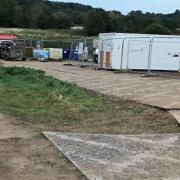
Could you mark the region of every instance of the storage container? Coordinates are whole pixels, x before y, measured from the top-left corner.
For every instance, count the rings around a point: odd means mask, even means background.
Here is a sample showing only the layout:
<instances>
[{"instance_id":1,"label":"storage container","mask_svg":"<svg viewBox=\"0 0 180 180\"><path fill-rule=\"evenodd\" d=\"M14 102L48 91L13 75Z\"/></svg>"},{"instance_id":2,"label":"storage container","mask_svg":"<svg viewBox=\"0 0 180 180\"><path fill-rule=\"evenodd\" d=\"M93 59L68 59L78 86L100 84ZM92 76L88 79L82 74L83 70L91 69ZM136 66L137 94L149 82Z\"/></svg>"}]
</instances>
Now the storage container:
<instances>
[{"instance_id":1,"label":"storage container","mask_svg":"<svg viewBox=\"0 0 180 180\"><path fill-rule=\"evenodd\" d=\"M33 58L36 59L41 59L39 58L48 59L49 57L49 52L47 50L35 49L33 51Z\"/></svg>"},{"instance_id":2,"label":"storage container","mask_svg":"<svg viewBox=\"0 0 180 180\"><path fill-rule=\"evenodd\" d=\"M63 58L62 56L63 54L62 50L63 51L62 49L54 48L49 48L49 58L55 60L59 60Z\"/></svg>"},{"instance_id":3,"label":"storage container","mask_svg":"<svg viewBox=\"0 0 180 180\"><path fill-rule=\"evenodd\" d=\"M70 55L70 49L64 49L63 52L63 58L64 60L69 59Z\"/></svg>"},{"instance_id":4,"label":"storage container","mask_svg":"<svg viewBox=\"0 0 180 180\"><path fill-rule=\"evenodd\" d=\"M99 47L100 47L98 64L99 62L99 67L111 69L122 70L128 70L126 69L135 70L159 70L176 71L180 71L180 36L160 35L138 34L114 33L104 33L99 35Z\"/></svg>"}]
</instances>

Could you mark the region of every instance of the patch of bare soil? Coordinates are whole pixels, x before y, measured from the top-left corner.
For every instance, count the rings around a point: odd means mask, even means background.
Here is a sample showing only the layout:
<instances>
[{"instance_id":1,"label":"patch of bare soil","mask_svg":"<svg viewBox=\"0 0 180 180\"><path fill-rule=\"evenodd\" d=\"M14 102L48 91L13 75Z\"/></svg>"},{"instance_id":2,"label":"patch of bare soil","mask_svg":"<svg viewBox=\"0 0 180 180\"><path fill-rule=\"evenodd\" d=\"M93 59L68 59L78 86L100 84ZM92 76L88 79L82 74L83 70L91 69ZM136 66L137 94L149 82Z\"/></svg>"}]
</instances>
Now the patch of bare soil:
<instances>
[{"instance_id":1,"label":"patch of bare soil","mask_svg":"<svg viewBox=\"0 0 180 180\"><path fill-rule=\"evenodd\" d=\"M0 180L62 180L83 180L85 179L75 167L67 160L63 156L59 156L57 152L58 152L51 143L47 141L44 137L37 136L36 132L29 128L24 127L20 122L14 119L0 115Z\"/></svg>"}]
</instances>

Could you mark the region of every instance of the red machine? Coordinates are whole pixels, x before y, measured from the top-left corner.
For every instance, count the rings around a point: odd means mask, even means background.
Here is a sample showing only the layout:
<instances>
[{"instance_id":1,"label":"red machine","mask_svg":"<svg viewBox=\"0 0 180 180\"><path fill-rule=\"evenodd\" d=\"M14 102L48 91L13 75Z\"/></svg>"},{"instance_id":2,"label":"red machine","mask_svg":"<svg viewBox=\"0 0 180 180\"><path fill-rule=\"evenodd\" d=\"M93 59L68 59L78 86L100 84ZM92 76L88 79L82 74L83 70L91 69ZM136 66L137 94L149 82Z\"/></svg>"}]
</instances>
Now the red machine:
<instances>
[{"instance_id":1,"label":"red machine","mask_svg":"<svg viewBox=\"0 0 180 180\"><path fill-rule=\"evenodd\" d=\"M17 38L17 36L12 34L0 34L0 40L16 40Z\"/></svg>"}]
</instances>

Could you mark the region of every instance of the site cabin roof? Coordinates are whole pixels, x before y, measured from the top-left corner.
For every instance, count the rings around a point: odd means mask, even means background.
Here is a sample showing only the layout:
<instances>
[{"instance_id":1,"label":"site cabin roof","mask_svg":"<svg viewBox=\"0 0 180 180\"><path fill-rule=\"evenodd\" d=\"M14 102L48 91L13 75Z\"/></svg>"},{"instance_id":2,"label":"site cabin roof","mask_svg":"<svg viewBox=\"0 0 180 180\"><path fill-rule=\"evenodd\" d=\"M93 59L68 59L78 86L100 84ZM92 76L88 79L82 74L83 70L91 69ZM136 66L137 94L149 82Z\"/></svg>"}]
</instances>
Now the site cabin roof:
<instances>
[{"instance_id":1,"label":"site cabin roof","mask_svg":"<svg viewBox=\"0 0 180 180\"><path fill-rule=\"evenodd\" d=\"M17 36L16 35L6 34L0 34L0 40L16 40L17 38Z\"/></svg>"},{"instance_id":2,"label":"site cabin roof","mask_svg":"<svg viewBox=\"0 0 180 180\"><path fill-rule=\"evenodd\" d=\"M142 37L146 38L144 37L151 38L155 38L159 37L164 38L162 37L167 38L180 38L180 36L174 35L163 35L147 34L141 34L125 33L100 33L99 36L100 39L107 39L122 38L126 38L130 37L130 38L134 37L138 38Z\"/></svg>"}]
</instances>

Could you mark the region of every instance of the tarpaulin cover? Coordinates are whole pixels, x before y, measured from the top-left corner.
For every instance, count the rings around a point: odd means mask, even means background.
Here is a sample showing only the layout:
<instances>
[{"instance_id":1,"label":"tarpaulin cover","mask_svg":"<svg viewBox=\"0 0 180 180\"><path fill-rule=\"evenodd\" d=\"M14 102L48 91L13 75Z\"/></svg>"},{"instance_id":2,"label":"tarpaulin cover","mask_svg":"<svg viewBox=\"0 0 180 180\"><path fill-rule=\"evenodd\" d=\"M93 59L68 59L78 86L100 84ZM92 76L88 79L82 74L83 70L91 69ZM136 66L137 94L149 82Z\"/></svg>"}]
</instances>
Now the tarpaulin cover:
<instances>
[{"instance_id":1,"label":"tarpaulin cover","mask_svg":"<svg viewBox=\"0 0 180 180\"><path fill-rule=\"evenodd\" d=\"M46 50L35 49L34 51L33 49L33 58L36 59L41 58L48 59L49 55L49 52Z\"/></svg>"}]
</instances>

